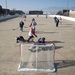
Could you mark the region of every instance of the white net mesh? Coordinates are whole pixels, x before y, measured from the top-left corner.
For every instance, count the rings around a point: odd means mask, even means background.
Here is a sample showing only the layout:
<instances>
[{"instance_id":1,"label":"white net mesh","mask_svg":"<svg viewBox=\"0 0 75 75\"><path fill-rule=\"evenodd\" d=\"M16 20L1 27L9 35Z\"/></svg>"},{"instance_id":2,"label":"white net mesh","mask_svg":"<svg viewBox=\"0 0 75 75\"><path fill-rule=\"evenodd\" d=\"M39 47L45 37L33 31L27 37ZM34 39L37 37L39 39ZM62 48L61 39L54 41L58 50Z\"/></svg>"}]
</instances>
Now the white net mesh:
<instances>
[{"instance_id":1,"label":"white net mesh","mask_svg":"<svg viewBox=\"0 0 75 75\"><path fill-rule=\"evenodd\" d=\"M23 44L25 43L21 44L21 61L19 66L18 71L28 71L39 72L37 71L44 72L54 72L55 71L54 62L54 52L55 48L53 43L47 44L39 44L41 45L37 44Z\"/></svg>"}]
</instances>

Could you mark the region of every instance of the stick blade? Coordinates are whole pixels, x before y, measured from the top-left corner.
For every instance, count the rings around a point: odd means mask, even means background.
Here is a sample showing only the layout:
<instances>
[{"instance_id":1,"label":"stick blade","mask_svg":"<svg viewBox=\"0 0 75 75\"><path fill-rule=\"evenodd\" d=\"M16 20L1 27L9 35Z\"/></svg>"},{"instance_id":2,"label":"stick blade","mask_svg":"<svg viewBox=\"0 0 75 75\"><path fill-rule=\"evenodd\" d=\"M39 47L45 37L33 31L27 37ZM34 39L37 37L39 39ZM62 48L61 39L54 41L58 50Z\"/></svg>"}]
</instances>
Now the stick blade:
<instances>
[{"instance_id":1,"label":"stick blade","mask_svg":"<svg viewBox=\"0 0 75 75\"><path fill-rule=\"evenodd\" d=\"M14 28L13 30L15 30Z\"/></svg>"}]
</instances>

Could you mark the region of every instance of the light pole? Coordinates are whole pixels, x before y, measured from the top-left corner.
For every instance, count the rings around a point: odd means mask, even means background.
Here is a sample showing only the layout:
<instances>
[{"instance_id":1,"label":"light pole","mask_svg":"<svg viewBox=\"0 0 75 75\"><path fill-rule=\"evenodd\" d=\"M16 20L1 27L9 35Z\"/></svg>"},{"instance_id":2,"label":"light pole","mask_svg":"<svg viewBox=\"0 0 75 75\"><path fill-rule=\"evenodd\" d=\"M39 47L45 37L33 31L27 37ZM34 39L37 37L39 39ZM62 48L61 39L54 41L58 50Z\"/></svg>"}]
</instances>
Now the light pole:
<instances>
[{"instance_id":1,"label":"light pole","mask_svg":"<svg viewBox=\"0 0 75 75\"><path fill-rule=\"evenodd\" d=\"M6 17L7 15L7 0L5 0L6 8Z\"/></svg>"},{"instance_id":2,"label":"light pole","mask_svg":"<svg viewBox=\"0 0 75 75\"><path fill-rule=\"evenodd\" d=\"M67 11L69 17L69 0L67 2Z\"/></svg>"},{"instance_id":3,"label":"light pole","mask_svg":"<svg viewBox=\"0 0 75 75\"><path fill-rule=\"evenodd\" d=\"M69 0L67 2L67 10L69 10Z\"/></svg>"}]
</instances>

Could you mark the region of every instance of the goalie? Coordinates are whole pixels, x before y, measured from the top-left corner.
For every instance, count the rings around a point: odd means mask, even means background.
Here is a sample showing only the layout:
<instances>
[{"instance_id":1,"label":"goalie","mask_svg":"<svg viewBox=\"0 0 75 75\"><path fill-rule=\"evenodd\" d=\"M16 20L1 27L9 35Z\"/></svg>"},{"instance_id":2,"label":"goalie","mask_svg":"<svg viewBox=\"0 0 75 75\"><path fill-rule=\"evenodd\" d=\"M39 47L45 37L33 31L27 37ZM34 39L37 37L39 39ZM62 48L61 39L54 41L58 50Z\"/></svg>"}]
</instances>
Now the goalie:
<instances>
[{"instance_id":1,"label":"goalie","mask_svg":"<svg viewBox=\"0 0 75 75\"><path fill-rule=\"evenodd\" d=\"M39 38L37 43L32 44L32 46L30 46L29 50L34 51L35 51L36 47L35 45L45 45L45 37L41 38Z\"/></svg>"}]
</instances>

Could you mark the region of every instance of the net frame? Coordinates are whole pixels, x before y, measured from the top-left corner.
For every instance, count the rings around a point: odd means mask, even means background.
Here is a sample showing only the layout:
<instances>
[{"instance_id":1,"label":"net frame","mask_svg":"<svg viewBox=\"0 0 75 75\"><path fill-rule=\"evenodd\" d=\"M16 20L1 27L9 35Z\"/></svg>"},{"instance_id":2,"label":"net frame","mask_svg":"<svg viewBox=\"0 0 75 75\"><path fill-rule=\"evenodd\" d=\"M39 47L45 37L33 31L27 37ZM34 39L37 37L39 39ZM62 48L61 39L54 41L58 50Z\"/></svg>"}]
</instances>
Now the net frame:
<instances>
[{"instance_id":1,"label":"net frame","mask_svg":"<svg viewBox=\"0 0 75 75\"><path fill-rule=\"evenodd\" d=\"M24 42L26 43L21 43L20 46L21 55L20 58L20 63L18 69L18 71L33 72L55 72L56 71L54 63L55 53L55 44L53 43L47 42L49 43L40 43L42 44L35 42L36 43L30 42L32 43ZM47 69L41 68L37 68L38 60L38 53L39 47L44 47L45 46L52 46L53 47L53 51L52 64L52 68L50 69L49 67L48 69L46 68ZM36 68L24 68L26 67L23 68L21 67L22 63L22 49L23 51L22 46L25 46L23 45L27 46L31 46L32 45L36 46Z\"/></svg>"}]
</instances>

